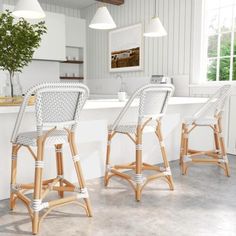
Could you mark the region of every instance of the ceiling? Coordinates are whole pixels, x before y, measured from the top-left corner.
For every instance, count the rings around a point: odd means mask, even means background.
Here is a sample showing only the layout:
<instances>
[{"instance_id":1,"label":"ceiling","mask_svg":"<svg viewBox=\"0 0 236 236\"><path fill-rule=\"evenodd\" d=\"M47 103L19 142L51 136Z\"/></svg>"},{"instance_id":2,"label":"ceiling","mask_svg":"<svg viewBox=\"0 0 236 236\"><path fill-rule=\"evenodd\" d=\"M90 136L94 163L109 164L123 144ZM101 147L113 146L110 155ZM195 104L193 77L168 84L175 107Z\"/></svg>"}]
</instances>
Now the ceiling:
<instances>
[{"instance_id":1,"label":"ceiling","mask_svg":"<svg viewBox=\"0 0 236 236\"><path fill-rule=\"evenodd\" d=\"M39 2L44 3L53 4L66 7L75 8L73 7L80 8L84 8L89 6L94 3L95 3L95 0L39 0Z\"/></svg>"}]
</instances>

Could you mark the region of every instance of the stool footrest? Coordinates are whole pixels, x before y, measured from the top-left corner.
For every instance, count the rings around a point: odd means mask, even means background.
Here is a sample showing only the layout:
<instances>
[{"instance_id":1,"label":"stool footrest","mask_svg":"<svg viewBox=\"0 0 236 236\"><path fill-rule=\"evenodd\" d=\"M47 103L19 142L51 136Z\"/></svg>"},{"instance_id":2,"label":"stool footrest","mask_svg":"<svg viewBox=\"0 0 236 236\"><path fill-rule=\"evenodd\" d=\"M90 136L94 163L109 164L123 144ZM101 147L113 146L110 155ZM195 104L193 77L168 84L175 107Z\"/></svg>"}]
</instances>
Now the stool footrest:
<instances>
[{"instance_id":1,"label":"stool footrest","mask_svg":"<svg viewBox=\"0 0 236 236\"><path fill-rule=\"evenodd\" d=\"M218 162L222 163L227 162L223 159L209 159L197 158L193 158L192 161L194 163L220 163Z\"/></svg>"}]
</instances>

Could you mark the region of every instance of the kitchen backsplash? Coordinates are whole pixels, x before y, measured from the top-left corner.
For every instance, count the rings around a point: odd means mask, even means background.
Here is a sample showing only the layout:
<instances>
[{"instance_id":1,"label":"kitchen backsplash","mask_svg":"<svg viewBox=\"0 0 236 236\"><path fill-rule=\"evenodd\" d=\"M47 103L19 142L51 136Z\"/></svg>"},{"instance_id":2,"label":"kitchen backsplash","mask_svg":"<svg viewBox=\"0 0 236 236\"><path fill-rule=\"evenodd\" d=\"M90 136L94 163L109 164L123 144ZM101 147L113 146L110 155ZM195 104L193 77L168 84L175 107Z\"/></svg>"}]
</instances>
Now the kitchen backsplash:
<instances>
[{"instance_id":1,"label":"kitchen backsplash","mask_svg":"<svg viewBox=\"0 0 236 236\"><path fill-rule=\"evenodd\" d=\"M86 83L90 89L90 93L95 94L117 94L120 88L121 83L120 79L112 78L112 77L109 79L87 79ZM187 75L181 75L177 76L173 76L173 79L175 87L175 96L189 96L189 79ZM133 77L123 78L123 82L125 83L125 87L126 91L129 95L131 94L137 89L143 85L149 83L150 79L150 75L149 77Z\"/></svg>"}]
</instances>

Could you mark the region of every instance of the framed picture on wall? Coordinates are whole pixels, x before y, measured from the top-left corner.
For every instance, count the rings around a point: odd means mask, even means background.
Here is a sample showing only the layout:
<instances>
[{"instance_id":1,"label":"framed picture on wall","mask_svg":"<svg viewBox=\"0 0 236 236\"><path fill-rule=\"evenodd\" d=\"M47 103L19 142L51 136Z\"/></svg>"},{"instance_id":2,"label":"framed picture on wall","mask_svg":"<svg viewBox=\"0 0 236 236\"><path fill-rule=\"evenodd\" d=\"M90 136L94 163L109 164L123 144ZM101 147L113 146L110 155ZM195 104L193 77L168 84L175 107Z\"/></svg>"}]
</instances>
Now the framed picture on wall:
<instances>
[{"instance_id":1,"label":"framed picture on wall","mask_svg":"<svg viewBox=\"0 0 236 236\"><path fill-rule=\"evenodd\" d=\"M115 72L132 71L143 70L143 60L142 56L143 48L143 35L142 37L143 32L141 24L138 24L130 26L114 30L109 32L109 68L110 72Z\"/></svg>"}]
</instances>

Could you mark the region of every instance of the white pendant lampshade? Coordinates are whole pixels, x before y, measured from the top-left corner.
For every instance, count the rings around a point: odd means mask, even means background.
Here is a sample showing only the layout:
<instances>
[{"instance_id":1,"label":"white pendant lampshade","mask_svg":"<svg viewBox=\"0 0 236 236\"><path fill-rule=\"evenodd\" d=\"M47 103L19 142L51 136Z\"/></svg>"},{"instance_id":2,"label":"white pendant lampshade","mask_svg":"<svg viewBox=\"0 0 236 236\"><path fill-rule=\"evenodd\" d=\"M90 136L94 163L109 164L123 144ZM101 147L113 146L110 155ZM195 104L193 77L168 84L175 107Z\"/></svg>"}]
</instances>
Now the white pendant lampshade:
<instances>
[{"instance_id":1,"label":"white pendant lampshade","mask_svg":"<svg viewBox=\"0 0 236 236\"><path fill-rule=\"evenodd\" d=\"M145 37L162 37L167 35L167 33L160 20L158 16L157 18L157 0L155 0L154 12L154 16L151 20L144 34Z\"/></svg>"},{"instance_id":2,"label":"white pendant lampshade","mask_svg":"<svg viewBox=\"0 0 236 236\"><path fill-rule=\"evenodd\" d=\"M108 10L105 6L103 6L98 8L89 26L89 27L93 29L97 29L104 30L116 28L116 25L110 14Z\"/></svg>"},{"instance_id":3,"label":"white pendant lampshade","mask_svg":"<svg viewBox=\"0 0 236 236\"><path fill-rule=\"evenodd\" d=\"M28 19L38 19L45 18L46 15L45 14L38 1L39 0L18 0L18 1L13 12L13 15L17 17L22 17Z\"/></svg>"},{"instance_id":4,"label":"white pendant lampshade","mask_svg":"<svg viewBox=\"0 0 236 236\"><path fill-rule=\"evenodd\" d=\"M167 33L160 20L159 17L156 16L152 18L149 24L145 33L144 34L145 37L159 37L166 36L167 34Z\"/></svg>"}]
</instances>

